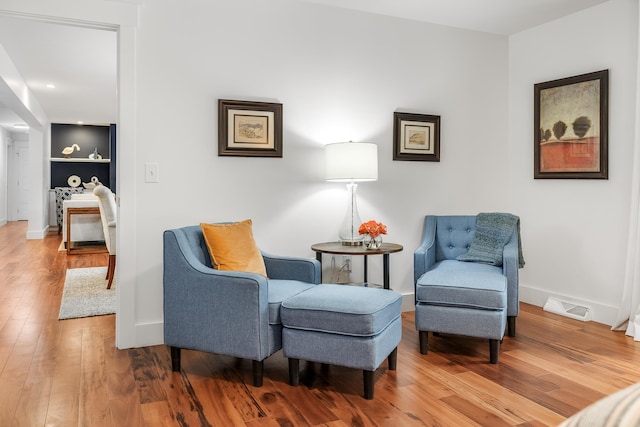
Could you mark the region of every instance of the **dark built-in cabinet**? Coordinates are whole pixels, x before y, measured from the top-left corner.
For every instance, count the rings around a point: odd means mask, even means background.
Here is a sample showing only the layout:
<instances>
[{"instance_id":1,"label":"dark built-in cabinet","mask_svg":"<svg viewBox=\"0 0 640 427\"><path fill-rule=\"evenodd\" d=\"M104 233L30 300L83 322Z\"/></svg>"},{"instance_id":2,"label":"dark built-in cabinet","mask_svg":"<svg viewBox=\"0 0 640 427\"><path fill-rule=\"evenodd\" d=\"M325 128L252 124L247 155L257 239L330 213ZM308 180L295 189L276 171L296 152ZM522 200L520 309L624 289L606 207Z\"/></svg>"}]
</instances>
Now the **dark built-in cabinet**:
<instances>
[{"instance_id":1,"label":"dark built-in cabinet","mask_svg":"<svg viewBox=\"0 0 640 427\"><path fill-rule=\"evenodd\" d=\"M81 182L88 183L94 175L99 181L116 192L115 156L116 138L116 125L102 126L92 125L56 124L51 124L51 188L60 187L70 187L69 178L73 176L79 177ZM67 147L73 147L75 143L79 150L74 149L68 158L61 152ZM92 157L97 152L97 158Z\"/></svg>"}]
</instances>

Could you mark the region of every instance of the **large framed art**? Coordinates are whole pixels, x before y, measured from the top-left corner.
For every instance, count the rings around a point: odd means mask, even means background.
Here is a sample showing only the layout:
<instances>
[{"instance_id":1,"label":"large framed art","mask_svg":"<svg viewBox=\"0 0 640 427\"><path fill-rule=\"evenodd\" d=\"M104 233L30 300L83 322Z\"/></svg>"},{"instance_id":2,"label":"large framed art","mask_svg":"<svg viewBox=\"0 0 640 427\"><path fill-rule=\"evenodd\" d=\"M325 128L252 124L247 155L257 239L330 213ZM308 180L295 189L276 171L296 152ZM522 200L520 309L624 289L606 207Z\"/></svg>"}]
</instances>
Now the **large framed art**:
<instances>
[{"instance_id":1,"label":"large framed art","mask_svg":"<svg viewBox=\"0 0 640 427\"><path fill-rule=\"evenodd\" d=\"M540 83L534 85L534 179L550 178L559 179L608 179L608 69L586 74Z\"/></svg>"},{"instance_id":2,"label":"large framed art","mask_svg":"<svg viewBox=\"0 0 640 427\"><path fill-rule=\"evenodd\" d=\"M283 148L282 139L282 104L278 103L226 100L221 98L218 103L218 156L268 157L282 157Z\"/></svg>"}]
</instances>

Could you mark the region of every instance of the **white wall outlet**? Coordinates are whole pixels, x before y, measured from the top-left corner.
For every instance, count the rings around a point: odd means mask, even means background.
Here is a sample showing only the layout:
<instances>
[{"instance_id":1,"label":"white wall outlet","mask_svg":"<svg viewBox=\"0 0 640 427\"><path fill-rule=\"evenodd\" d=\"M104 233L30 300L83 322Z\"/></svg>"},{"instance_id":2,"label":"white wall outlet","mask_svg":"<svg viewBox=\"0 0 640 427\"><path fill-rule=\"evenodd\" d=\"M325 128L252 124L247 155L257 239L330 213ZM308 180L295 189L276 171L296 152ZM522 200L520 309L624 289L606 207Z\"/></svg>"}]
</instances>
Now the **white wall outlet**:
<instances>
[{"instance_id":1,"label":"white wall outlet","mask_svg":"<svg viewBox=\"0 0 640 427\"><path fill-rule=\"evenodd\" d=\"M145 163L145 182L150 183L158 183L159 181L159 164L157 163Z\"/></svg>"}]
</instances>

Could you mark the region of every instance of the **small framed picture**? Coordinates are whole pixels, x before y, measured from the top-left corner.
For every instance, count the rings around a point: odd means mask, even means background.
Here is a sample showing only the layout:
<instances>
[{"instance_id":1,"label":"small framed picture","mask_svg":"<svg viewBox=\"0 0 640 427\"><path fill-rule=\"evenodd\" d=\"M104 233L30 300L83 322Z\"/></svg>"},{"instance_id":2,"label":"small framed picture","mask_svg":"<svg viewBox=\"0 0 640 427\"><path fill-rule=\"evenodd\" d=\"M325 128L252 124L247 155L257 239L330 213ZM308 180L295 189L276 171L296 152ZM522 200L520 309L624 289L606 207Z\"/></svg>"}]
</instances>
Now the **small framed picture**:
<instances>
[{"instance_id":1,"label":"small framed picture","mask_svg":"<svg viewBox=\"0 0 640 427\"><path fill-rule=\"evenodd\" d=\"M218 103L218 124L219 128L218 143L218 156L263 157L282 157L282 104L274 103L226 100L220 99Z\"/></svg>"},{"instance_id":2,"label":"small framed picture","mask_svg":"<svg viewBox=\"0 0 640 427\"><path fill-rule=\"evenodd\" d=\"M608 69L596 72L535 84L534 89L534 179L548 178L559 179L608 179Z\"/></svg>"},{"instance_id":3,"label":"small framed picture","mask_svg":"<svg viewBox=\"0 0 640 427\"><path fill-rule=\"evenodd\" d=\"M394 112L394 147L393 160L425 161L440 162L440 116L398 112Z\"/></svg>"}]
</instances>

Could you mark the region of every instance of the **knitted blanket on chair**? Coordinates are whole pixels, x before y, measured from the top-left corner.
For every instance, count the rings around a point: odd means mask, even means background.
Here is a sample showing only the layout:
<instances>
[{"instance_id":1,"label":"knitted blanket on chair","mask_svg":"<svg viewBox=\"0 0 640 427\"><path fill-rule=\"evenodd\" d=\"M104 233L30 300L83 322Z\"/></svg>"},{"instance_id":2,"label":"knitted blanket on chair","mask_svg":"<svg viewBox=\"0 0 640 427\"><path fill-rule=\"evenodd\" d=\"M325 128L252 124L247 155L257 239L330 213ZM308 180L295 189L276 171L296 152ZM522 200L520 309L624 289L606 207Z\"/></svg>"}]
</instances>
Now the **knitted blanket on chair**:
<instances>
[{"instance_id":1,"label":"knitted blanket on chair","mask_svg":"<svg viewBox=\"0 0 640 427\"><path fill-rule=\"evenodd\" d=\"M466 253L457 257L458 261L477 262L498 266L502 266L503 256L503 249L510 239L513 233L518 233L518 260L519 268L522 268L525 264L522 252L522 248L520 236L520 221L518 216L506 213L481 213L477 215L476 230L475 234L469 249Z\"/></svg>"}]
</instances>

